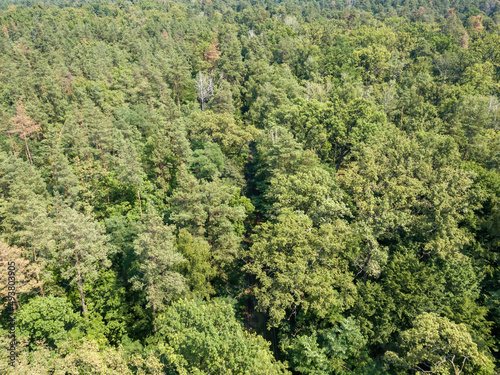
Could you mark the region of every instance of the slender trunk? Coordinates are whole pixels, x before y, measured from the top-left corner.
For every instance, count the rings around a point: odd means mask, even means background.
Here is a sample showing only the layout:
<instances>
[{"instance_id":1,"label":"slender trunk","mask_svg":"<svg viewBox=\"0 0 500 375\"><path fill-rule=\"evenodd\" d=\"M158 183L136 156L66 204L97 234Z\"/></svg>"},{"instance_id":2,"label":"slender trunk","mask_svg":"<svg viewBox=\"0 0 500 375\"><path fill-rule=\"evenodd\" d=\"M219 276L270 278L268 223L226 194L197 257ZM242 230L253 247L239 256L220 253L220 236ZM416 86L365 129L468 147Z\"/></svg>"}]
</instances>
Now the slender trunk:
<instances>
[{"instance_id":1,"label":"slender trunk","mask_svg":"<svg viewBox=\"0 0 500 375\"><path fill-rule=\"evenodd\" d=\"M43 289L43 286L40 279L39 268L39 266L37 260L36 251L34 247L33 249L33 255L34 261L36 265L36 274L37 282L39 286L42 297L46 297L45 296Z\"/></svg>"},{"instance_id":2,"label":"slender trunk","mask_svg":"<svg viewBox=\"0 0 500 375\"><path fill-rule=\"evenodd\" d=\"M345 145L343 145L341 149L340 154L339 160L336 166L336 171L338 172L339 169L342 162L344 158L347 154L347 150L345 149Z\"/></svg>"},{"instance_id":3,"label":"slender trunk","mask_svg":"<svg viewBox=\"0 0 500 375\"><path fill-rule=\"evenodd\" d=\"M27 137L24 137L26 147L27 155L31 165L33 165L33 164L30 151L28 145L27 141Z\"/></svg>"},{"instance_id":4,"label":"slender trunk","mask_svg":"<svg viewBox=\"0 0 500 375\"><path fill-rule=\"evenodd\" d=\"M154 330L155 334L157 332L156 317L156 306L154 302L153 301L152 306L153 322L154 326ZM152 281L151 283L152 301L156 300L155 299L155 293L154 284Z\"/></svg>"},{"instance_id":5,"label":"slender trunk","mask_svg":"<svg viewBox=\"0 0 500 375\"><path fill-rule=\"evenodd\" d=\"M400 129L403 130L403 116L404 106L403 104L401 111L401 116L400 125Z\"/></svg>"},{"instance_id":6,"label":"slender trunk","mask_svg":"<svg viewBox=\"0 0 500 375\"><path fill-rule=\"evenodd\" d=\"M164 174L164 169L162 164L160 160L159 164L162 178L164 191L166 191L166 182Z\"/></svg>"},{"instance_id":7,"label":"slender trunk","mask_svg":"<svg viewBox=\"0 0 500 375\"><path fill-rule=\"evenodd\" d=\"M18 309L20 309L20 305L18 300L17 295L14 295L15 304L12 304L13 308L13 310L14 314L17 310ZM17 308L16 310L16 306L17 304Z\"/></svg>"},{"instance_id":8,"label":"slender trunk","mask_svg":"<svg viewBox=\"0 0 500 375\"><path fill-rule=\"evenodd\" d=\"M177 80L176 85L177 100L178 108L180 109L181 98L180 85L180 84Z\"/></svg>"},{"instance_id":9,"label":"slender trunk","mask_svg":"<svg viewBox=\"0 0 500 375\"><path fill-rule=\"evenodd\" d=\"M452 361L448 361L451 363L453 370L453 371L455 375L459 375L460 373L460 372L456 367L455 362L454 364L455 355L454 355L451 360Z\"/></svg>"},{"instance_id":10,"label":"slender trunk","mask_svg":"<svg viewBox=\"0 0 500 375\"><path fill-rule=\"evenodd\" d=\"M87 315L87 311L84 298L83 283L83 282L80 270L79 263L78 251L77 250L75 246L75 253L77 269L78 277L78 284L82 307L84 317L85 316Z\"/></svg>"},{"instance_id":11,"label":"slender trunk","mask_svg":"<svg viewBox=\"0 0 500 375\"><path fill-rule=\"evenodd\" d=\"M83 285L81 278L80 272L79 274L79 290L81 298L81 302L83 311L83 315L85 316L87 315L87 311L84 298Z\"/></svg>"},{"instance_id":12,"label":"slender trunk","mask_svg":"<svg viewBox=\"0 0 500 375\"><path fill-rule=\"evenodd\" d=\"M15 154L14 144L11 136L9 132L8 134L10 141L10 142L12 153L14 156Z\"/></svg>"},{"instance_id":13,"label":"slender trunk","mask_svg":"<svg viewBox=\"0 0 500 375\"><path fill-rule=\"evenodd\" d=\"M156 317L156 310L154 306L153 307L153 316L154 330L155 334L157 332Z\"/></svg>"},{"instance_id":14,"label":"slender trunk","mask_svg":"<svg viewBox=\"0 0 500 375\"><path fill-rule=\"evenodd\" d=\"M51 147L50 152L51 156L51 160L53 168L51 170L51 174L53 183L54 183L56 171L56 167L54 167L55 162L52 149Z\"/></svg>"},{"instance_id":15,"label":"slender trunk","mask_svg":"<svg viewBox=\"0 0 500 375\"><path fill-rule=\"evenodd\" d=\"M139 187L137 187L138 201L139 202L140 214L141 219L143 218L142 209L142 207L141 200Z\"/></svg>"}]
</instances>

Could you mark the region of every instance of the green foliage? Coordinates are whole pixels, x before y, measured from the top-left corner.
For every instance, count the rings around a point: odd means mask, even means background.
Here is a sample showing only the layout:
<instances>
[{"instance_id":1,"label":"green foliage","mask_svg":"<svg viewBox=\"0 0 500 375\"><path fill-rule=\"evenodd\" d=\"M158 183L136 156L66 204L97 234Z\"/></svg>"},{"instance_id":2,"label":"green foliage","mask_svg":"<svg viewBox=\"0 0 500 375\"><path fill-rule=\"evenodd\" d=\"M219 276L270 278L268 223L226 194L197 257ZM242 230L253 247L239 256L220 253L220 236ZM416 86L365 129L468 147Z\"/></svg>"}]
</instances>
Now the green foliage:
<instances>
[{"instance_id":1,"label":"green foliage","mask_svg":"<svg viewBox=\"0 0 500 375\"><path fill-rule=\"evenodd\" d=\"M314 229L311 220L303 214L283 213L274 224L265 223L255 229L256 233L252 237L253 245L247 253L250 262L244 268L256 277L259 283L254 292L258 302L258 308L269 313L271 326L276 326L285 318L298 315L299 310L323 318L330 314L342 311L352 305L355 289L351 276L347 271L348 263L341 257L346 244L342 239L350 234L345 222L340 221Z\"/></svg>"},{"instance_id":2,"label":"green foliage","mask_svg":"<svg viewBox=\"0 0 500 375\"><path fill-rule=\"evenodd\" d=\"M141 226L140 231L137 237L134 241L134 249L136 253L138 262L137 269L138 274L130 280L134 289L143 291L147 302L147 306L152 308L153 313L153 319L156 320L156 314L165 309L167 303L183 292L186 287L184 277L174 269L185 260L182 255L177 251L173 227L165 225L154 208L150 207Z\"/></svg>"},{"instance_id":3,"label":"green foliage","mask_svg":"<svg viewBox=\"0 0 500 375\"><path fill-rule=\"evenodd\" d=\"M105 325L105 334L110 343L116 344L121 342L123 336L127 331L127 327L130 323L130 312L125 308L126 304L125 296L126 292L125 288L112 270L101 270L99 277L88 289L89 294L88 303L89 310L94 312L102 317L103 323L99 323Z\"/></svg>"},{"instance_id":4,"label":"green foliage","mask_svg":"<svg viewBox=\"0 0 500 375\"><path fill-rule=\"evenodd\" d=\"M419 372L425 372L433 374L494 374L494 368L490 358L480 351L463 324L456 324L449 320L433 313L427 313L417 317L412 328L401 333L401 343L399 348L402 354L402 358L393 352L388 351L385 356L387 361L403 369L409 369Z\"/></svg>"},{"instance_id":5,"label":"green foliage","mask_svg":"<svg viewBox=\"0 0 500 375\"><path fill-rule=\"evenodd\" d=\"M66 341L55 350L50 350L47 346L41 345L27 355L21 356L19 361L14 367L9 366L3 369L5 374L20 374L24 375L37 374L65 373L66 374L81 374L79 373L91 374L96 373L110 375L118 373L127 375L132 374L127 365L124 351L121 349L109 348L101 349L95 341L84 338L80 340L70 339Z\"/></svg>"},{"instance_id":6,"label":"green foliage","mask_svg":"<svg viewBox=\"0 0 500 375\"><path fill-rule=\"evenodd\" d=\"M204 179L210 180L214 177L220 177L222 171L224 167L224 156L221 151L219 145L208 142L204 144L202 149L195 150L191 156L190 163L190 168L194 175L199 179L203 178Z\"/></svg>"},{"instance_id":7,"label":"green foliage","mask_svg":"<svg viewBox=\"0 0 500 375\"><path fill-rule=\"evenodd\" d=\"M357 219L356 228L364 244L357 256L360 271L370 276L379 276L387 257L385 245L401 241L415 241L422 243L422 253L430 253L445 257L451 256L471 241L469 233L460 224L465 218L468 210L475 208L471 187L473 175L460 169L457 149L455 143L448 137L426 133L419 133L409 136L395 129L381 134L354 152L351 157L355 161L345 173L342 180L353 199L356 206Z\"/></svg>"},{"instance_id":8,"label":"green foliage","mask_svg":"<svg viewBox=\"0 0 500 375\"><path fill-rule=\"evenodd\" d=\"M267 190L265 196L270 202L273 202L269 215L272 218L276 218L282 213L287 210L300 211L307 215L313 222L316 225L323 223L330 223L339 217L347 216L349 212L342 200L343 194L329 172L319 166L311 167L308 171L298 172L293 175L286 175L278 174L270 179L270 185Z\"/></svg>"},{"instance_id":9,"label":"green foliage","mask_svg":"<svg viewBox=\"0 0 500 375\"><path fill-rule=\"evenodd\" d=\"M193 236L200 236L206 239L211 247L211 262L223 276L226 268L234 262L240 248L241 236L237 234L235 224L245 218L245 210L243 205L232 206L232 198L239 190L224 181L216 178L212 181L198 180L186 170L181 170L179 187L174 191L170 200L171 204L171 211L169 219L179 227L187 229Z\"/></svg>"},{"instance_id":10,"label":"green foliage","mask_svg":"<svg viewBox=\"0 0 500 375\"><path fill-rule=\"evenodd\" d=\"M366 373L381 374L383 370L375 365L370 358L367 349L367 339L360 334L359 327L351 317L340 321L336 327L331 329L322 330L320 334L302 335L294 339L287 350L290 360L291 365L294 370L304 374L316 374L320 375L335 374L362 374Z\"/></svg>"},{"instance_id":11,"label":"green foliage","mask_svg":"<svg viewBox=\"0 0 500 375\"><path fill-rule=\"evenodd\" d=\"M188 373L202 374L215 373L246 374L288 374L282 363L274 359L268 345L263 338L246 332L236 319L231 305L222 300L214 300L210 302L203 302L199 300L181 300L170 307L159 323L158 339L164 340L178 357L179 363Z\"/></svg>"},{"instance_id":12,"label":"green foliage","mask_svg":"<svg viewBox=\"0 0 500 375\"><path fill-rule=\"evenodd\" d=\"M87 315L87 309L85 301L85 290L87 285L96 281L101 267L108 268L111 264L109 258L112 248L108 243L108 239L101 225L90 218L69 207L63 207L57 216L55 224L56 228L57 257L53 261L57 262L59 272L62 278L68 281L70 286L76 287L80 295L83 314Z\"/></svg>"},{"instance_id":13,"label":"green foliage","mask_svg":"<svg viewBox=\"0 0 500 375\"><path fill-rule=\"evenodd\" d=\"M215 277L216 271L210 261L210 246L208 242L202 238L193 236L185 229L180 229L177 241L177 247L179 252L188 260L182 264L179 268L185 276L191 292L196 298L206 298L214 293L210 280Z\"/></svg>"},{"instance_id":14,"label":"green foliage","mask_svg":"<svg viewBox=\"0 0 500 375\"><path fill-rule=\"evenodd\" d=\"M244 2L232 0L54 1L0 0L0 264L16 263L14 308L20 320L17 365L10 369L5 350L0 352L0 373L41 374L90 374L287 373L287 368L295 374L498 373L500 334L500 123L500 5L492 0L431 1L269 0ZM7 347L10 312L7 304L0 309L0 342ZM7 302L11 274L0 274L0 299Z\"/></svg>"},{"instance_id":15,"label":"green foliage","mask_svg":"<svg viewBox=\"0 0 500 375\"><path fill-rule=\"evenodd\" d=\"M29 336L30 345L34 346L40 341L44 341L51 347L57 347L70 337L81 337L80 327L82 322L80 315L74 312L72 306L65 298L49 296L44 298L40 297L36 297L27 304L22 307L16 315L16 324L21 335Z\"/></svg>"}]
</instances>

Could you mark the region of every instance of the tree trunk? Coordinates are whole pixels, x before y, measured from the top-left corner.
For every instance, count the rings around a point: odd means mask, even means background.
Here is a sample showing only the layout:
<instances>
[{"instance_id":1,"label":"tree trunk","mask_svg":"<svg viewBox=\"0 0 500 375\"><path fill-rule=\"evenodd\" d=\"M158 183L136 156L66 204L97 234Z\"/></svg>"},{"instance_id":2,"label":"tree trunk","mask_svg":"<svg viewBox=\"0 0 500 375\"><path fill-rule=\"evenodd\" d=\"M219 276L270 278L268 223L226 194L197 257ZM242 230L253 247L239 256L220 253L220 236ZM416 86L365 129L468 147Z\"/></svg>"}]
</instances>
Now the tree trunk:
<instances>
[{"instance_id":1,"label":"tree trunk","mask_svg":"<svg viewBox=\"0 0 500 375\"><path fill-rule=\"evenodd\" d=\"M164 173L164 169L162 164L160 160L159 164L162 178L162 182L163 188L165 192L167 191L166 186L166 181Z\"/></svg>"},{"instance_id":2,"label":"tree trunk","mask_svg":"<svg viewBox=\"0 0 500 375\"><path fill-rule=\"evenodd\" d=\"M39 267L37 260L36 251L34 247L33 249L33 253L34 261L37 267L36 268L36 274L37 280L40 290L42 297L46 297L45 296L43 289L43 286L40 280L39 270L38 266Z\"/></svg>"},{"instance_id":3,"label":"tree trunk","mask_svg":"<svg viewBox=\"0 0 500 375\"><path fill-rule=\"evenodd\" d=\"M137 187L138 201L139 202L140 214L141 219L143 218L142 209L142 207L141 200L139 187Z\"/></svg>"},{"instance_id":4,"label":"tree trunk","mask_svg":"<svg viewBox=\"0 0 500 375\"><path fill-rule=\"evenodd\" d=\"M17 310L18 309L20 309L20 305L18 300L17 295L14 295L13 297L15 301L16 302L12 304L14 314Z\"/></svg>"},{"instance_id":5,"label":"tree trunk","mask_svg":"<svg viewBox=\"0 0 500 375\"><path fill-rule=\"evenodd\" d=\"M83 285L80 274L79 275L79 290L81 298L81 302L82 306L83 314L85 316L87 315L87 311L84 298Z\"/></svg>"},{"instance_id":6,"label":"tree trunk","mask_svg":"<svg viewBox=\"0 0 500 375\"><path fill-rule=\"evenodd\" d=\"M33 165L33 164L30 151L28 145L27 141L27 137L24 137L26 147L27 155L31 165Z\"/></svg>"},{"instance_id":7,"label":"tree trunk","mask_svg":"<svg viewBox=\"0 0 500 375\"><path fill-rule=\"evenodd\" d=\"M179 80L177 80L175 86L175 88L177 96L177 101L178 107L180 110L181 102L181 98L180 85Z\"/></svg>"},{"instance_id":8,"label":"tree trunk","mask_svg":"<svg viewBox=\"0 0 500 375\"><path fill-rule=\"evenodd\" d=\"M152 312L153 318L154 330L155 334L157 332L156 317L156 306L154 301L155 299L155 293L154 284L155 283L151 282L152 302L153 300L152 307Z\"/></svg>"},{"instance_id":9,"label":"tree trunk","mask_svg":"<svg viewBox=\"0 0 500 375\"><path fill-rule=\"evenodd\" d=\"M11 136L10 133L7 133L9 137L11 148L13 156L14 155L16 155L15 153L14 144Z\"/></svg>"},{"instance_id":10,"label":"tree trunk","mask_svg":"<svg viewBox=\"0 0 500 375\"><path fill-rule=\"evenodd\" d=\"M400 130L403 130L403 116L404 106L403 104L401 111L401 115L400 126Z\"/></svg>"},{"instance_id":11,"label":"tree trunk","mask_svg":"<svg viewBox=\"0 0 500 375\"><path fill-rule=\"evenodd\" d=\"M80 270L79 267L79 263L78 252L76 248L75 246L75 253L77 269L78 277L78 284L82 307L84 317L85 316L87 315L87 311L84 298L83 283Z\"/></svg>"},{"instance_id":12,"label":"tree trunk","mask_svg":"<svg viewBox=\"0 0 500 375\"><path fill-rule=\"evenodd\" d=\"M345 148L347 147L342 146L340 153L339 161L338 162L336 166L336 173L339 170L345 156L349 153L349 149Z\"/></svg>"}]
</instances>

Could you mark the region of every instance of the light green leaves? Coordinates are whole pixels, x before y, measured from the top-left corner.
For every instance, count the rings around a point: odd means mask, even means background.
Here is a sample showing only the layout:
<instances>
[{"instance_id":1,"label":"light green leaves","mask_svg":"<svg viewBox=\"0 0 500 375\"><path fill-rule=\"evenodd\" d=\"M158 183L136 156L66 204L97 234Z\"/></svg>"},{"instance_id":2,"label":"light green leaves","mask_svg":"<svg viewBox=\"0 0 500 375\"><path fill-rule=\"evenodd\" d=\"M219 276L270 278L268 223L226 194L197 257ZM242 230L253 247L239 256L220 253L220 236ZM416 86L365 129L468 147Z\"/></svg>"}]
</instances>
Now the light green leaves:
<instances>
[{"instance_id":1,"label":"light green leaves","mask_svg":"<svg viewBox=\"0 0 500 375\"><path fill-rule=\"evenodd\" d=\"M144 222L140 227L140 232L134 242L134 249L138 260L137 271L139 273L130 280L135 290L143 290L146 298L148 307L151 307L153 312L153 319L156 318L155 314L165 309L167 303L173 300L174 297L185 291L186 287L185 278L175 269L186 260L179 252L178 253L174 233L174 227L165 225L160 217L154 209L150 207L144 220Z\"/></svg>"},{"instance_id":2,"label":"light green leaves","mask_svg":"<svg viewBox=\"0 0 500 375\"><path fill-rule=\"evenodd\" d=\"M401 342L399 346L399 355L389 350L384 357L388 362L398 367L419 373L451 375L470 374L494 374L493 363L487 355L479 351L465 325L455 323L434 313L425 313L417 317L412 328L400 334Z\"/></svg>"},{"instance_id":3,"label":"light green leaves","mask_svg":"<svg viewBox=\"0 0 500 375\"><path fill-rule=\"evenodd\" d=\"M165 341L173 350L177 358L171 366L180 367L189 373L202 375L209 374L248 375L259 374L268 375L289 374L281 362L275 360L267 342L261 337L247 332L236 319L232 307L226 301L217 299L209 302L203 302L199 300L181 300L172 305L159 321L158 337Z\"/></svg>"},{"instance_id":4,"label":"light green leaves","mask_svg":"<svg viewBox=\"0 0 500 375\"><path fill-rule=\"evenodd\" d=\"M350 235L349 230L345 223L339 220L331 224L318 228L314 228L310 219L306 215L287 212L280 216L275 224L265 223L256 228L256 232L252 237L253 245L247 253L250 262L243 269L255 275L258 283L254 290L258 303L258 308L269 313L271 326L276 326L283 320L298 314L299 310L305 313L309 312L324 319L328 314L341 311L352 305L355 288L348 270L348 263L341 258L346 245L346 237Z\"/></svg>"}]
</instances>

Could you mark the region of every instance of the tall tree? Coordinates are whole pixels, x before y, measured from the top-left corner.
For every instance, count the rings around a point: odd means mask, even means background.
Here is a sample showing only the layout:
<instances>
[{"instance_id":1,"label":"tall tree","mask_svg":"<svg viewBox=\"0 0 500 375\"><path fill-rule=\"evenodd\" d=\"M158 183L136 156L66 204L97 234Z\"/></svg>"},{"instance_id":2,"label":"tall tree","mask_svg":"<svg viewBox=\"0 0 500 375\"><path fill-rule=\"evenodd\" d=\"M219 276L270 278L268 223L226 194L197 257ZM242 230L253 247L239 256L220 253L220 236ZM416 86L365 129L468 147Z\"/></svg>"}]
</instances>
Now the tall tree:
<instances>
[{"instance_id":1,"label":"tall tree","mask_svg":"<svg viewBox=\"0 0 500 375\"><path fill-rule=\"evenodd\" d=\"M426 313L417 317L412 328L401 333L401 343L399 347L401 356L389 350L385 356L386 360L400 368L421 373L436 374L451 373L455 375L466 374L494 374L494 366L490 358L478 349L466 327L462 324L457 324L445 318L433 313Z\"/></svg>"},{"instance_id":2,"label":"tall tree","mask_svg":"<svg viewBox=\"0 0 500 375\"><path fill-rule=\"evenodd\" d=\"M205 103L207 102L214 91L214 79L212 74L208 75L200 71L197 76L195 82L195 87L197 95L201 105L201 110L204 111L205 107Z\"/></svg>"},{"instance_id":3,"label":"tall tree","mask_svg":"<svg viewBox=\"0 0 500 375\"><path fill-rule=\"evenodd\" d=\"M175 303L169 308L159 323L159 334L173 350L177 361L169 365L183 369L187 373L228 373L239 375L254 373L274 375L281 374L289 374L283 363L276 361L269 349L269 343L259 336L248 333L236 319L231 305L223 300L214 299L206 302L199 300L182 300Z\"/></svg>"},{"instance_id":4,"label":"tall tree","mask_svg":"<svg viewBox=\"0 0 500 375\"><path fill-rule=\"evenodd\" d=\"M149 205L147 213L142 224L137 238L134 242L134 248L138 261L137 269L138 273L130 280L134 289L143 290L146 296L147 304L152 310L154 326L154 331L157 332L157 325L156 321L157 315L165 309L167 303L173 300L173 298L185 291L186 287L186 282L183 276L176 270L180 264L185 263L185 258L178 252L174 232L175 228L164 224L161 218L153 208Z\"/></svg>"},{"instance_id":5,"label":"tall tree","mask_svg":"<svg viewBox=\"0 0 500 375\"><path fill-rule=\"evenodd\" d=\"M256 232L251 238L253 245L246 253L249 262L243 268L256 277L257 284L254 291L259 309L269 313L271 326L277 326L284 319L297 319L298 313L308 313L322 319L330 315L334 316L352 305L356 293L352 277L348 270L348 263L342 255L348 242L347 237L351 235L345 222L338 221L330 225L324 225L318 229L313 227L310 219L303 214L295 214L286 212L280 216L275 224L265 223L256 228Z\"/></svg>"},{"instance_id":6,"label":"tall tree","mask_svg":"<svg viewBox=\"0 0 500 375\"><path fill-rule=\"evenodd\" d=\"M237 224L243 222L246 216L245 208L242 203L237 201L241 193L239 189L220 179L216 178L211 181L203 180L199 181L187 170L181 169L179 176L179 186L173 193L170 199L171 208L170 219L179 229L185 228L194 236L203 236L211 246L211 260L222 278L227 276L228 268L236 260L241 248L242 234L237 232Z\"/></svg>"},{"instance_id":7,"label":"tall tree","mask_svg":"<svg viewBox=\"0 0 500 375\"><path fill-rule=\"evenodd\" d=\"M41 126L33 120L28 116L24 105L21 97L17 103L17 111L16 116L12 117L13 129L7 131L7 133L12 134L18 134L19 138L24 141L27 159L29 160L31 165L33 165L31 153L29 148L27 138L32 137L41 130Z\"/></svg>"},{"instance_id":8,"label":"tall tree","mask_svg":"<svg viewBox=\"0 0 500 375\"><path fill-rule=\"evenodd\" d=\"M2 225L2 237L7 243L24 248L23 254L33 265L39 290L42 296L44 295L43 284L45 275L47 270L46 266L53 247L53 225L47 211L51 200L47 192L46 187L37 169L32 168L27 162L17 157L12 156L4 160L0 165L1 174L0 184L3 197L0 200L0 214Z\"/></svg>"},{"instance_id":9,"label":"tall tree","mask_svg":"<svg viewBox=\"0 0 500 375\"><path fill-rule=\"evenodd\" d=\"M24 257L22 255L22 249L14 246L13 248L2 241L0 241L0 267L3 271L0 275L0 299L3 299L11 295L15 302L14 306L14 310L20 307L19 299L18 296L24 295L33 292L38 285L35 275L37 271L34 264Z\"/></svg>"},{"instance_id":10,"label":"tall tree","mask_svg":"<svg viewBox=\"0 0 500 375\"><path fill-rule=\"evenodd\" d=\"M99 269L109 267L111 264L109 257L112 254L113 250L108 238L104 233L104 229L101 224L96 222L91 218L70 207L63 207L55 218L57 250L54 259L55 264L60 270L62 278L69 281L71 286L76 287L80 296L81 303L83 314L87 316L87 307L85 301L85 293L87 285L94 282L97 278L99 274Z\"/></svg>"}]
</instances>

